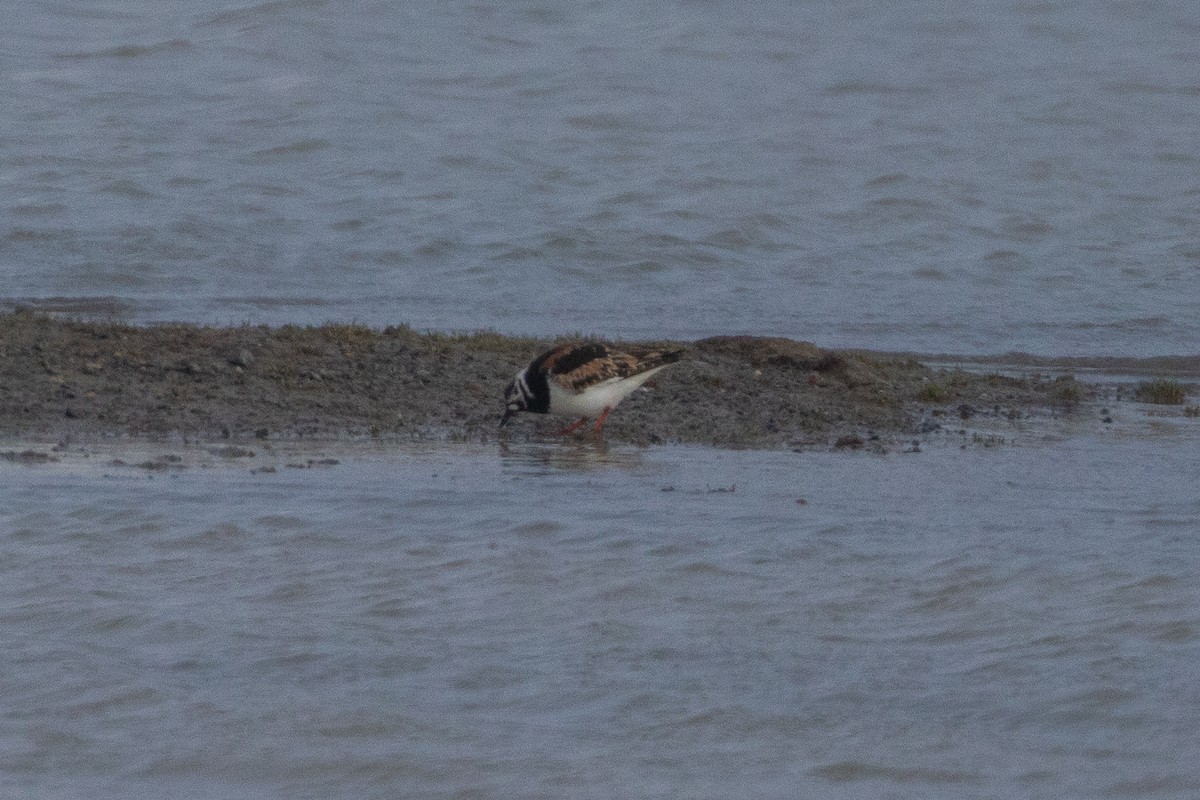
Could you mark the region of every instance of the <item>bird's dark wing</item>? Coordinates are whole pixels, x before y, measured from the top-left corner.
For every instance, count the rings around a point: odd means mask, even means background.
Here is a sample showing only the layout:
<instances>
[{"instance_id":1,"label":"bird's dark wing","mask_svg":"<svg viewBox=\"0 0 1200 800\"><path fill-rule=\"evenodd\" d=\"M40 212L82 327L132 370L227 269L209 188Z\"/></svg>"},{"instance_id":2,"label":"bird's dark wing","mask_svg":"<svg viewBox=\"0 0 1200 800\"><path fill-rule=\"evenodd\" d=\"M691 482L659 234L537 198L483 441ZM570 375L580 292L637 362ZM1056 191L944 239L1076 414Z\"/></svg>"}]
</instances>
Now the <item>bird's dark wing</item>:
<instances>
[{"instance_id":1,"label":"bird's dark wing","mask_svg":"<svg viewBox=\"0 0 1200 800\"><path fill-rule=\"evenodd\" d=\"M628 378L679 360L683 352L679 349L674 350L630 348L626 351L617 351L597 342L559 346L540 357L541 367L559 386L571 392L580 393L590 387L613 379Z\"/></svg>"}]
</instances>

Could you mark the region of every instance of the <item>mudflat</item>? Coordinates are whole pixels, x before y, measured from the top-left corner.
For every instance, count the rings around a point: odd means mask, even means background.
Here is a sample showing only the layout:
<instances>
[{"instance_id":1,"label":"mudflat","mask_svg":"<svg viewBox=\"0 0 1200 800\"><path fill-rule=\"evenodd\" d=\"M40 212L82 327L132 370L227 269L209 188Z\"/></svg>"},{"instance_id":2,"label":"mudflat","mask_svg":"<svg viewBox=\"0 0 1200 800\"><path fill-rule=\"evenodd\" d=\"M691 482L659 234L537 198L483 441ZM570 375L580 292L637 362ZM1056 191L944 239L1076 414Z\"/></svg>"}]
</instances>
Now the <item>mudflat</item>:
<instances>
[{"instance_id":1,"label":"mudflat","mask_svg":"<svg viewBox=\"0 0 1200 800\"><path fill-rule=\"evenodd\" d=\"M12 436L181 435L229 439L381 436L417 440L490 440L546 437L563 424L561 419L525 414L502 432L498 427L505 385L522 365L555 341L480 333L457 335L418 332L402 325L378 329L359 325L206 327L182 324L142 326L66 319L20 310L0 317L0 433ZM778 338L723 336L688 342L643 343L687 347L687 355L622 404L612 415L604 434L608 441L644 444L674 442L739 448L858 447L872 442L909 440L943 424L960 426L964 420L1011 420L1041 413L1102 415L1100 406L1114 390L1100 382L1076 380L1070 371L1098 366L1082 360L1054 363L1019 357L965 368L932 366L911 355L822 349L810 343ZM1200 375L1200 359L1107 364L1128 373L1153 371L1186 376ZM1007 367L1019 367L1027 374L1003 374Z\"/></svg>"}]
</instances>

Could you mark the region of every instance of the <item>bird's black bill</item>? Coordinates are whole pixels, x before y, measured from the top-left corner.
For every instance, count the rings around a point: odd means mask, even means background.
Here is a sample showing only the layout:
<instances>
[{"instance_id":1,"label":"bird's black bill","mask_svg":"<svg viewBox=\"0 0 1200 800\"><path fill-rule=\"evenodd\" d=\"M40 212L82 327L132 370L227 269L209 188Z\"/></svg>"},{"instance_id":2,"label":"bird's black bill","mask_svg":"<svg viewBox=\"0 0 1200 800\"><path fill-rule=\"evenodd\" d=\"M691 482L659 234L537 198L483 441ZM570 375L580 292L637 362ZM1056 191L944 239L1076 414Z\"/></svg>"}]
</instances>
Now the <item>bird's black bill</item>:
<instances>
[{"instance_id":1,"label":"bird's black bill","mask_svg":"<svg viewBox=\"0 0 1200 800\"><path fill-rule=\"evenodd\" d=\"M503 428L508 424L514 412L510 409L506 409L499 422L499 427Z\"/></svg>"}]
</instances>

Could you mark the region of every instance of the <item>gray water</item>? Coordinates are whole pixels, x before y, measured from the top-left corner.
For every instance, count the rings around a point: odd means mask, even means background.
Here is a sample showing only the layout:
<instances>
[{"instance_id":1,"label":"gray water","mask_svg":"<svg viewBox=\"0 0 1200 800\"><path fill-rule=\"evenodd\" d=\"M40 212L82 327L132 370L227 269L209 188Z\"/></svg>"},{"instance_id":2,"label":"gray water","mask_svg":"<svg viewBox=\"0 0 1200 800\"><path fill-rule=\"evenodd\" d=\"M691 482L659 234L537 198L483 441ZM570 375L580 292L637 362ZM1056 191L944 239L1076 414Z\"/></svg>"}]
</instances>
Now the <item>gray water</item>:
<instances>
[{"instance_id":1,"label":"gray water","mask_svg":"<svg viewBox=\"0 0 1200 800\"><path fill-rule=\"evenodd\" d=\"M1197 352L1196 282L1200 268L1200 169L1194 147L1200 124L1200 28L1193 3L767 2L412 3L304 0L112 0L84 3L37 0L11 8L0 31L0 306L19 304L141 321L406 323L439 331L491 327L504 332L686 338L737 332L787 335L828 345L933 352L1149 355Z\"/></svg>"},{"instance_id":2,"label":"gray water","mask_svg":"<svg viewBox=\"0 0 1200 800\"><path fill-rule=\"evenodd\" d=\"M547 446L339 449L337 465L298 469L315 456L259 449L253 458L228 460L191 447L130 454L130 444L63 452L59 463L27 466L0 461L0 796L47 798L792 798L1192 798L1200 796L1200 559L1197 548L1200 420L1145 418L1102 434L1020 434L1004 446L959 448L954 442L888 455ZM155 470L112 464L113 456L172 464Z\"/></svg>"},{"instance_id":3,"label":"gray water","mask_svg":"<svg viewBox=\"0 0 1200 800\"><path fill-rule=\"evenodd\" d=\"M544 446L412 449L335 443L328 452L287 452L256 441L254 459L227 459L196 446L84 443L39 466L0 460L0 796L50 798L915 798L1196 798L1200 793L1198 421L1131 409L1104 430L1004 431L1010 445L959 450L955 441L889 456ZM776 333L834 346L937 352L1144 355L1198 352L1200 29L1192 3L636 3L38 0L9 7L0 30L0 309L22 304L75 315L213 323L346 321L556 335L579 330L624 338Z\"/></svg>"}]
</instances>

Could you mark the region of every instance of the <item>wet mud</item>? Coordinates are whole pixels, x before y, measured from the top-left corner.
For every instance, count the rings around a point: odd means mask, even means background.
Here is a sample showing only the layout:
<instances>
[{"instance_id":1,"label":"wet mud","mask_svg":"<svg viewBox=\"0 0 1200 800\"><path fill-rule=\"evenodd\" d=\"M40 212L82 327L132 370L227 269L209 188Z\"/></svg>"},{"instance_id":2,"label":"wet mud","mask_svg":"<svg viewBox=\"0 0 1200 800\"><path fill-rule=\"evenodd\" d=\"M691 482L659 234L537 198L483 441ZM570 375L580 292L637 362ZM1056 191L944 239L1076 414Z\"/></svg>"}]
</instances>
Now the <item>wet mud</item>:
<instances>
[{"instance_id":1,"label":"wet mud","mask_svg":"<svg viewBox=\"0 0 1200 800\"><path fill-rule=\"evenodd\" d=\"M525 414L500 431L504 387L520 367L555 341L481 333L461 335L421 333L400 325L380 330L356 325L258 327L142 326L64 319L36 312L0 314L0 434L21 437L181 436L234 441L311 438L386 437L408 440L489 441L551 438L563 419ZM1097 364L1042 361L1025 365L1015 356L989 363L935 367L912 355L830 350L788 339L733 336L686 342L637 343L687 347L685 357L627 400L611 416L603 436L611 443L688 443L734 448L847 448L899 446L948 427L1002 423L1038 415L1083 415L1101 424L1104 403L1122 391L1099 380L1076 380L1073 371L1098 369ZM1192 379L1200 374L1200 359L1177 359L1168 365L1146 362L1107 364L1129 374L1153 371Z\"/></svg>"}]
</instances>

